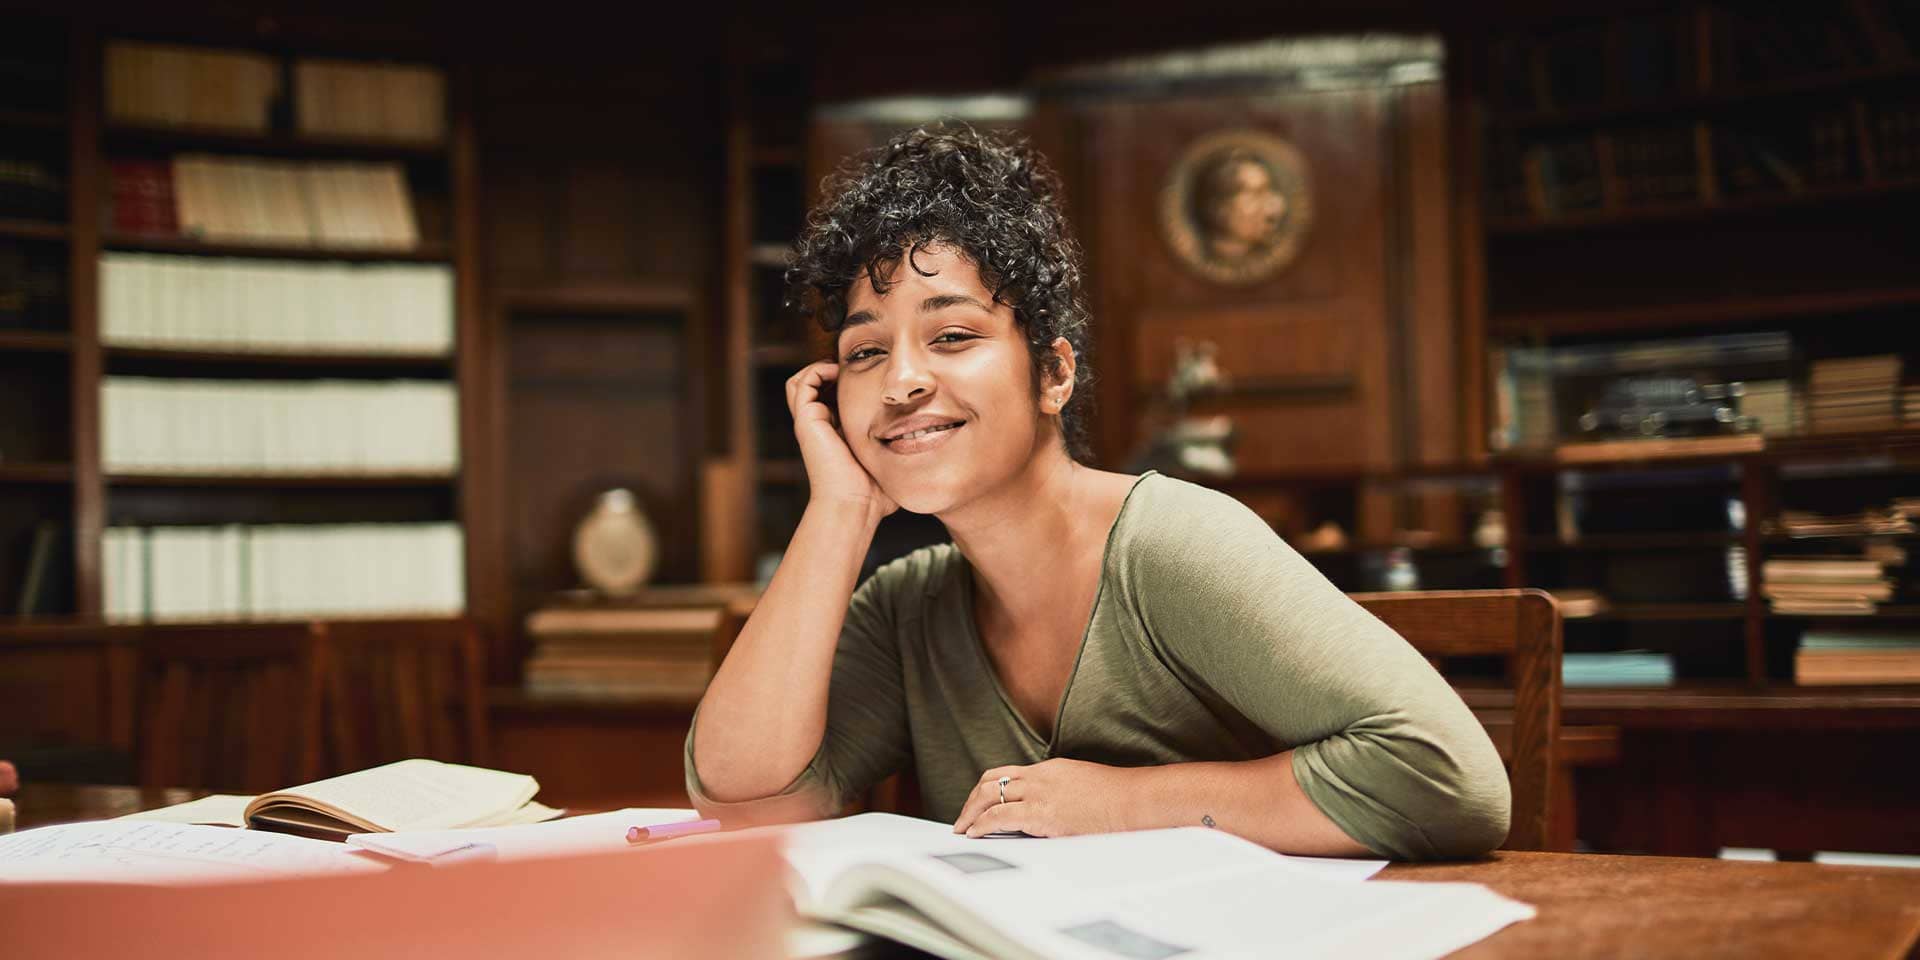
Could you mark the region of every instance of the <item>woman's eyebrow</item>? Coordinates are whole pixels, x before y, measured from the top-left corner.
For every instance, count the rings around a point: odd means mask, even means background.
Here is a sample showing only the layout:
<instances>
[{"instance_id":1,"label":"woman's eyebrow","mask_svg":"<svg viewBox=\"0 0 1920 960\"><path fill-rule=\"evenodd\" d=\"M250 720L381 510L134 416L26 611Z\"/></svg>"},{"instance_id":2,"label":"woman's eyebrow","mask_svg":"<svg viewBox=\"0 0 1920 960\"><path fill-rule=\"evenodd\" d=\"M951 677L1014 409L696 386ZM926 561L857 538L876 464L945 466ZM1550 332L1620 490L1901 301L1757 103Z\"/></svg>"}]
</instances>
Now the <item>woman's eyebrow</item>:
<instances>
[{"instance_id":1,"label":"woman's eyebrow","mask_svg":"<svg viewBox=\"0 0 1920 960\"><path fill-rule=\"evenodd\" d=\"M955 294L942 294L928 297L921 302L919 312L923 314L935 312L954 306L972 306L984 312L991 312L989 307L977 299L970 296Z\"/></svg>"}]
</instances>

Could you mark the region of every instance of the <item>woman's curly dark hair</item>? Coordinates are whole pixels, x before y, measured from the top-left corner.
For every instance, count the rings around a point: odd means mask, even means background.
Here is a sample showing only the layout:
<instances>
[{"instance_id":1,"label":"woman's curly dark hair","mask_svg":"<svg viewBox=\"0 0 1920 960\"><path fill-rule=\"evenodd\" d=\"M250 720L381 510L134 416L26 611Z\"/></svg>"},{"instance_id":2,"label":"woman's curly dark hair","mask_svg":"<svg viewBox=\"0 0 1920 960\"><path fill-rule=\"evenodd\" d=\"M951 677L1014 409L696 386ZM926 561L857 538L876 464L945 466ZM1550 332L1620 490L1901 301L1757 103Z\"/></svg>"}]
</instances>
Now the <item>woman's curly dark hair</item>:
<instances>
[{"instance_id":1,"label":"woman's curly dark hair","mask_svg":"<svg viewBox=\"0 0 1920 960\"><path fill-rule=\"evenodd\" d=\"M1082 257L1064 216L1061 183L1047 161L1021 136L982 133L963 123L936 123L913 129L850 159L824 184L822 201L811 210L785 275L788 307L812 312L823 329L836 338L846 321L848 288L863 274L884 295L885 279L902 259L918 271L914 256L932 244L950 244L976 266L995 300L1012 308L1029 346L1036 391L1043 381L1042 372L1057 374L1059 363L1050 346L1056 338L1067 338L1076 359L1073 394L1059 416L1067 454L1084 463L1090 456L1085 420L1092 374L1086 357L1089 317L1082 295Z\"/></svg>"}]
</instances>

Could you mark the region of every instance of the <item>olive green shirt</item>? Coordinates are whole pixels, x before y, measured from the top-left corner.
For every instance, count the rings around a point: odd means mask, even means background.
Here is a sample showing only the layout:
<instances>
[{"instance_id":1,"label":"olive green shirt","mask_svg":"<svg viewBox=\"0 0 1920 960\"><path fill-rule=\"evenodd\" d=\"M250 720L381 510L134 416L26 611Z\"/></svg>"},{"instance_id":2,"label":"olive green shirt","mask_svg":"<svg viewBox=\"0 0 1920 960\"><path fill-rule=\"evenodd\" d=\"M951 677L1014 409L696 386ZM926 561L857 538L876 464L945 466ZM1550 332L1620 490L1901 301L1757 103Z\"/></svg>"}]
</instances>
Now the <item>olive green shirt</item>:
<instances>
[{"instance_id":1,"label":"olive green shirt","mask_svg":"<svg viewBox=\"0 0 1920 960\"><path fill-rule=\"evenodd\" d=\"M852 596L832 668L826 731L816 757L777 797L731 804L707 799L693 764L691 731L686 746L686 786L698 806L720 817L811 793L828 812L911 763L930 817L952 821L984 770L1063 757L1117 766L1251 760L1293 749L1292 771L1307 797L1348 835L1382 856L1404 859L1471 856L1499 846L1508 831L1510 796L1503 765L1482 726L1439 674L1402 638L1343 594L1244 505L1223 493L1150 471L1136 480L1108 534L1096 600L1050 739L1039 736L1010 703L977 637L969 563L952 543L924 548L881 567Z\"/></svg>"}]
</instances>

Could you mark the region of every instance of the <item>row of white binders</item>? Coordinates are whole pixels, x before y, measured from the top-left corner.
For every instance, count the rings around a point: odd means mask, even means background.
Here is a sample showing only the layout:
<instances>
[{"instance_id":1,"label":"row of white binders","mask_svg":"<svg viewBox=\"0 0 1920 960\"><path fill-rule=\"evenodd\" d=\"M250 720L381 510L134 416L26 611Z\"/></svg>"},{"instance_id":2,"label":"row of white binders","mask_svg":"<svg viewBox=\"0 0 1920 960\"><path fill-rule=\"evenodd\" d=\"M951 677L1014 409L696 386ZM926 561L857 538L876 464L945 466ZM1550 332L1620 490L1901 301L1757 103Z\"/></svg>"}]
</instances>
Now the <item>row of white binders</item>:
<instances>
[{"instance_id":1,"label":"row of white binders","mask_svg":"<svg viewBox=\"0 0 1920 960\"><path fill-rule=\"evenodd\" d=\"M448 523L185 527L108 527L102 536L103 596L106 617L116 620L238 619L331 615L445 615L465 612L464 539L460 525Z\"/></svg>"},{"instance_id":2,"label":"row of white binders","mask_svg":"<svg viewBox=\"0 0 1920 960\"><path fill-rule=\"evenodd\" d=\"M107 253L100 260L101 342L112 345L253 351L384 353L447 355L454 342L453 273L447 265L314 263L189 257L131 253Z\"/></svg>"},{"instance_id":3,"label":"row of white binders","mask_svg":"<svg viewBox=\"0 0 1920 960\"><path fill-rule=\"evenodd\" d=\"M454 384L442 381L219 381L110 377L103 380L101 410L103 467L110 473L310 474L446 474L456 471L459 463L457 394Z\"/></svg>"}]
</instances>

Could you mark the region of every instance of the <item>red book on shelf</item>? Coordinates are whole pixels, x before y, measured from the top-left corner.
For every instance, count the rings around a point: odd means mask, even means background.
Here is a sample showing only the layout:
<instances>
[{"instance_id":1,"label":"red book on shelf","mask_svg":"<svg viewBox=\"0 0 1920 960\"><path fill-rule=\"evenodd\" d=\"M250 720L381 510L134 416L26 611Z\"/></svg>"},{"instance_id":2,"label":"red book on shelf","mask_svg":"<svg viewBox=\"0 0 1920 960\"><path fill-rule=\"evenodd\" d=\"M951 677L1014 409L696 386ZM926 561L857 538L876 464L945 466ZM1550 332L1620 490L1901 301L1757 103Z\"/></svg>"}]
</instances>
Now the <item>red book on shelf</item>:
<instances>
[{"instance_id":1,"label":"red book on shelf","mask_svg":"<svg viewBox=\"0 0 1920 960\"><path fill-rule=\"evenodd\" d=\"M149 160L112 160L111 165L113 212L112 227L116 232L132 234L173 236L178 234L171 165L165 161Z\"/></svg>"}]
</instances>

